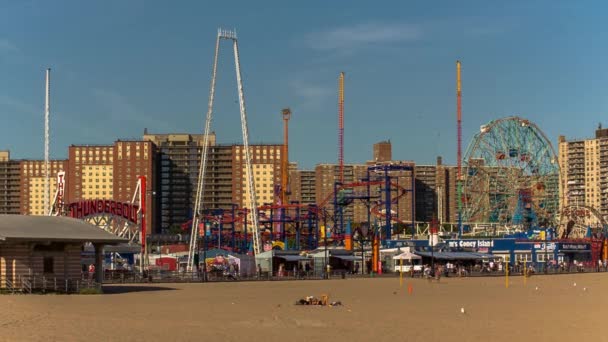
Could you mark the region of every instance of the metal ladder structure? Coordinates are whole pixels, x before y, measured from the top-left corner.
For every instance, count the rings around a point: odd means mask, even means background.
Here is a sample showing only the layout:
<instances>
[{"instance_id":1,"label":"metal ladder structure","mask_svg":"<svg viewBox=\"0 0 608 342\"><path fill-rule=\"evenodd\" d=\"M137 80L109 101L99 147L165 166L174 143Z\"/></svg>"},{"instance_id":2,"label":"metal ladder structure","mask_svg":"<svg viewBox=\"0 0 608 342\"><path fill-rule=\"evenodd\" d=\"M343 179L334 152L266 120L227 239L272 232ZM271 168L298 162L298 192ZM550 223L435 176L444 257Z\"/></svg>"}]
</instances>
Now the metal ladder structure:
<instances>
[{"instance_id":1,"label":"metal ladder structure","mask_svg":"<svg viewBox=\"0 0 608 342\"><path fill-rule=\"evenodd\" d=\"M204 145L201 154L202 161L200 166L192 225L191 229L187 268L189 272L195 270L194 257L197 250L197 243L199 231L198 227L201 219L204 196L204 188L206 168L208 157L208 140L210 132L210 127L212 118L218 60L220 44L220 40L224 39L232 41L233 45L236 73L243 141L246 163L247 183L248 181L250 202L252 207L250 211L253 229L252 235L253 247L253 251L255 255L261 253L261 246L259 228L259 223L255 185L253 179L253 174L251 158L251 154L248 141L248 129L243 84L241 76L240 64L236 31L218 29L215 50L214 60L208 106L208 110L206 116L204 136Z\"/></svg>"}]
</instances>

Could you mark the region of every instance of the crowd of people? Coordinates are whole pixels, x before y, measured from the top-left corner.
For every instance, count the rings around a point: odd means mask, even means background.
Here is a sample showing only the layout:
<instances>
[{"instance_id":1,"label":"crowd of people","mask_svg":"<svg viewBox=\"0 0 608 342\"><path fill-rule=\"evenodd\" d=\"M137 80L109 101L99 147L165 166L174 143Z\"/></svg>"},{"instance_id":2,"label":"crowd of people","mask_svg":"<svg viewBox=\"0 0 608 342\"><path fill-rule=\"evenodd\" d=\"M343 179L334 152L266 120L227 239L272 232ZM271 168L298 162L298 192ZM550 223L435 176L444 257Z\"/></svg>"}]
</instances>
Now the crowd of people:
<instances>
[{"instance_id":1,"label":"crowd of people","mask_svg":"<svg viewBox=\"0 0 608 342\"><path fill-rule=\"evenodd\" d=\"M492 260L484 262L454 262L450 261L444 262L436 262L432 265L426 264L422 265L421 271L416 271L411 267L409 276L416 277L436 278L440 276L451 277L449 276L465 277L474 273L479 275L504 274L508 264L510 274L522 274L531 275L545 271L544 264L527 263L520 261L509 264L502 261L495 261ZM594 270L598 272L602 271L604 272L608 271L608 263L599 259L594 269L590 263L572 259L574 260L556 262L552 260L548 264L546 269L552 273L581 272Z\"/></svg>"}]
</instances>

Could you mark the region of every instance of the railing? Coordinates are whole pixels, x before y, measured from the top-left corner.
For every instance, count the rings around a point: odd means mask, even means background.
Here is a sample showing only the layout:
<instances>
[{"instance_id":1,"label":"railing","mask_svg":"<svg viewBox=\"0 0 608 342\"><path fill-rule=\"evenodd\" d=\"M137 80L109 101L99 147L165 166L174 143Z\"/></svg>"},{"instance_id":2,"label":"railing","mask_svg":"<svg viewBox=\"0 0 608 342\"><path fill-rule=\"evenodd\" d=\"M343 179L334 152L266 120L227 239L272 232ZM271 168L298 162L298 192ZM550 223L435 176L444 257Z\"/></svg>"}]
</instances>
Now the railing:
<instances>
[{"instance_id":1,"label":"railing","mask_svg":"<svg viewBox=\"0 0 608 342\"><path fill-rule=\"evenodd\" d=\"M113 275L106 274L105 284L135 283L177 283L210 282L257 281L274 281L336 279L378 277L398 277L400 273L385 270L380 274L366 270L364 275L360 270L356 273L345 269L332 269L328 275L321 269L307 271L290 271L276 272L263 271L258 274L240 275L218 272L208 272L206 276L201 272L189 272L154 270L146 272L143 276L136 272L129 272ZM594 264L586 262L583 266L578 266L566 264L558 265L550 265L545 272L543 263L535 263L531 272L529 268L530 264L511 265L509 272L510 276L537 275L549 274L547 275L570 274L585 272L608 272L608 268L594 266ZM505 276L504 268L499 270L497 266L491 271L488 266L464 266L456 267L448 271L444 266L442 276L453 277L464 277ZM404 277L422 278L426 276L424 272L418 271L413 273L403 272Z\"/></svg>"},{"instance_id":2,"label":"railing","mask_svg":"<svg viewBox=\"0 0 608 342\"><path fill-rule=\"evenodd\" d=\"M18 292L31 294L32 293L47 293L47 292L68 294L75 293L80 293L84 289L92 289L101 292L101 284L91 280L81 279L60 279L53 277L48 277L37 275L30 275L26 276L20 276L17 282L13 282L9 279L5 279L6 289L13 293Z\"/></svg>"},{"instance_id":3,"label":"railing","mask_svg":"<svg viewBox=\"0 0 608 342\"><path fill-rule=\"evenodd\" d=\"M15 287L13 283L10 279L6 278L5 280L5 284L7 291L8 291L14 294L15 292Z\"/></svg>"},{"instance_id":4,"label":"railing","mask_svg":"<svg viewBox=\"0 0 608 342\"><path fill-rule=\"evenodd\" d=\"M26 292L30 294L32 293L32 284L29 279L21 279L21 282L24 292Z\"/></svg>"}]
</instances>

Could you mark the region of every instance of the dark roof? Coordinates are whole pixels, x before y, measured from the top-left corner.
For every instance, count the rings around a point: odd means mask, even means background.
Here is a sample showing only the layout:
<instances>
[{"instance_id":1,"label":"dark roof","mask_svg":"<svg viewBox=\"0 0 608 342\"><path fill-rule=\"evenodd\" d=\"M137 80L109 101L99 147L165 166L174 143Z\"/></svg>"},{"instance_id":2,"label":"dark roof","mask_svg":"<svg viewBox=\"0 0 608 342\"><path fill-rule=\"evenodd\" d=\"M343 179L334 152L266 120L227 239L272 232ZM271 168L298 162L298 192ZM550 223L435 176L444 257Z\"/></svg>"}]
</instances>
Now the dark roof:
<instances>
[{"instance_id":1,"label":"dark roof","mask_svg":"<svg viewBox=\"0 0 608 342\"><path fill-rule=\"evenodd\" d=\"M345 261L357 261L362 259L353 255L334 255L330 257L334 257Z\"/></svg>"},{"instance_id":2,"label":"dark roof","mask_svg":"<svg viewBox=\"0 0 608 342\"><path fill-rule=\"evenodd\" d=\"M84 221L66 217L48 216L1 215L0 216L0 243L3 241L54 241L77 242L86 242L110 244L116 244L129 241L114 235L103 230Z\"/></svg>"},{"instance_id":3,"label":"dark roof","mask_svg":"<svg viewBox=\"0 0 608 342\"><path fill-rule=\"evenodd\" d=\"M490 254L477 253L467 252L435 252L433 253L425 251L415 251L414 254L425 257L432 257L439 260L479 260L488 259L494 256Z\"/></svg>"},{"instance_id":4,"label":"dark roof","mask_svg":"<svg viewBox=\"0 0 608 342\"><path fill-rule=\"evenodd\" d=\"M348 250L344 249L327 249L328 253L328 255L333 256L352 255L353 251ZM314 250L309 252L311 254L324 253L326 249L322 248L318 248Z\"/></svg>"},{"instance_id":5,"label":"dark roof","mask_svg":"<svg viewBox=\"0 0 608 342\"><path fill-rule=\"evenodd\" d=\"M292 261L307 260L310 258L298 255L278 255L275 257L283 259L287 261Z\"/></svg>"},{"instance_id":6,"label":"dark roof","mask_svg":"<svg viewBox=\"0 0 608 342\"><path fill-rule=\"evenodd\" d=\"M273 256L277 256L278 257L286 255L300 255L301 252L300 251L292 250L273 250Z\"/></svg>"}]
</instances>

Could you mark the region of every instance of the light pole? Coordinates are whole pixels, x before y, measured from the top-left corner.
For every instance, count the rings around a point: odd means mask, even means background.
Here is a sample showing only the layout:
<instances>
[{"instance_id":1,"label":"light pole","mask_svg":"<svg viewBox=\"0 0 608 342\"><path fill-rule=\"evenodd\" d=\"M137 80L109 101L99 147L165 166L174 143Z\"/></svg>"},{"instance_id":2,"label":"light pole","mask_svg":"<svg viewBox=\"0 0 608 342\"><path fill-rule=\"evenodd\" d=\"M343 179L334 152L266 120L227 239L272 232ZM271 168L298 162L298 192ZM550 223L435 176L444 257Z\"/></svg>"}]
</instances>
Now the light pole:
<instances>
[{"instance_id":1,"label":"light pole","mask_svg":"<svg viewBox=\"0 0 608 342\"><path fill-rule=\"evenodd\" d=\"M430 240L431 250L431 273L433 276L435 271L434 268L434 243L432 235L431 237L431 242Z\"/></svg>"},{"instance_id":2,"label":"light pole","mask_svg":"<svg viewBox=\"0 0 608 342\"><path fill-rule=\"evenodd\" d=\"M203 219L204 224L203 245L203 282L207 282L208 279L207 274L207 266L206 262L207 250L207 233L209 226L208 228L208 223L204 220Z\"/></svg>"},{"instance_id":3,"label":"light pole","mask_svg":"<svg viewBox=\"0 0 608 342\"><path fill-rule=\"evenodd\" d=\"M328 230L327 223L327 210L324 210L324 215L323 219L324 225L323 235L324 243L324 257L325 277L327 279L329 279L329 275L327 271L328 269L328 259L327 238L327 228Z\"/></svg>"},{"instance_id":4,"label":"light pole","mask_svg":"<svg viewBox=\"0 0 608 342\"><path fill-rule=\"evenodd\" d=\"M438 226L437 228L438 223L436 218L434 216L431 221L429 229L430 233L430 237L431 255L431 271L434 276L435 269L434 266L434 253L435 237L438 232Z\"/></svg>"},{"instance_id":5,"label":"light pole","mask_svg":"<svg viewBox=\"0 0 608 342\"><path fill-rule=\"evenodd\" d=\"M367 225L362 225L359 232L360 232L360 237L361 257L361 263L362 275L366 274L365 273L365 269L366 265L365 266L364 247L364 242L368 239L365 239L367 236L369 232L369 221Z\"/></svg>"},{"instance_id":6,"label":"light pole","mask_svg":"<svg viewBox=\"0 0 608 342\"><path fill-rule=\"evenodd\" d=\"M545 273L546 275L549 271L548 269L549 267L549 256L547 253L548 248L547 243L547 227L545 227Z\"/></svg>"}]
</instances>

